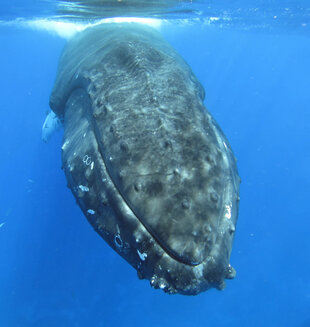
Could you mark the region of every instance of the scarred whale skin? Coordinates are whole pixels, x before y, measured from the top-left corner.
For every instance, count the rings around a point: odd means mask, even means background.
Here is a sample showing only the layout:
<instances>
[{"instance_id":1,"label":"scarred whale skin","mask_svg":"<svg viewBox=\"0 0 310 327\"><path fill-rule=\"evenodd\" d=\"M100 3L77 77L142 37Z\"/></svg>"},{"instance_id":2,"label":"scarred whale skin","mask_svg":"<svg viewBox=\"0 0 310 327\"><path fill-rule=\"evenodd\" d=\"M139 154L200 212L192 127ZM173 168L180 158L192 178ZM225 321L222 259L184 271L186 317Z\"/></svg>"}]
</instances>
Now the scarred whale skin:
<instances>
[{"instance_id":1,"label":"scarred whale skin","mask_svg":"<svg viewBox=\"0 0 310 327\"><path fill-rule=\"evenodd\" d=\"M51 108L63 122L64 132L62 151L62 161L68 184L87 219L105 241L137 270L139 278L149 280L152 287L162 289L166 292L193 295L214 287L222 290L225 286L224 279L232 279L236 272L229 263L238 212L239 190L239 179L235 159L227 139L203 104L204 89L186 63L156 30L139 24L121 23L110 23L89 28L75 36L66 46L61 57L56 81L50 99Z\"/></svg>"}]
</instances>

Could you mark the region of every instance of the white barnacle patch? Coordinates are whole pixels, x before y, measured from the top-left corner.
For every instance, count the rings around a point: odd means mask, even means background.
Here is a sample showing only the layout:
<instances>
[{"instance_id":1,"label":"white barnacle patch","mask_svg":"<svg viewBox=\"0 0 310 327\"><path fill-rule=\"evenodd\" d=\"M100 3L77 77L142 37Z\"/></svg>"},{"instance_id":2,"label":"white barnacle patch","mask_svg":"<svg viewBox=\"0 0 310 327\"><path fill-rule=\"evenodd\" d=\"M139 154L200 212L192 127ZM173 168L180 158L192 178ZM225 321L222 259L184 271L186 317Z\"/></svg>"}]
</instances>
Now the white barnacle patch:
<instances>
[{"instance_id":1,"label":"white barnacle patch","mask_svg":"<svg viewBox=\"0 0 310 327\"><path fill-rule=\"evenodd\" d=\"M73 167L69 164L68 163L67 168L71 173L73 171Z\"/></svg>"},{"instance_id":2,"label":"white barnacle patch","mask_svg":"<svg viewBox=\"0 0 310 327\"><path fill-rule=\"evenodd\" d=\"M69 143L68 139L65 143L64 141L64 144L63 144L61 149L64 150L65 150L65 149Z\"/></svg>"},{"instance_id":3,"label":"white barnacle patch","mask_svg":"<svg viewBox=\"0 0 310 327\"><path fill-rule=\"evenodd\" d=\"M91 164L90 168L91 168L92 171L94 167L94 162L92 160Z\"/></svg>"},{"instance_id":4,"label":"white barnacle patch","mask_svg":"<svg viewBox=\"0 0 310 327\"><path fill-rule=\"evenodd\" d=\"M157 279L158 279L157 275L153 275L150 280L150 283L152 287L156 287L155 286L157 283Z\"/></svg>"},{"instance_id":5,"label":"white barnacle patch","mask_svg":"<svg viewBox=\"0 0 310 327\"><path fill-rule=\"evenodd\" d=\"M83 134L83 138L85 138L87 133L86 132Z\"/></svg>"},{"instance_id":6,"label":"white barnacle patch","mask_svg":"<svg viewBox=\"0 0 310 327\"><path fill-rule=\"evenodd\" d=\"M162 289L163 289L167 286L166 285L162 280L159 284L159 288Z\"/></svg>"},{"instance_id":7,"label":"white barnacle patch","mask_svg":"<svg viewBox=\"0 0 310 327\"><path fill-rule=\"evenodd\" d=\"M121 238L120 234L116 234L118 235L115 235L114 240L115 245L119 248L122 248L123 246L123 240Z\"/></svg>"},{"instance_id":8,"label":"white barnacle patch","mask_svg":"<svg viewBox=\"0 0 310 327\"><path fill-rule=\"evenodd\" d=\"M84 192L89 192L89 188L87 186L79 185L79 189Z\"/></svg>"},{"instance_id":9,"label":"white barnacle patch","mask_svg":"<svg viewBox=\"0 0 310 327\"><path fill-rule=\"evenodd\" d=\"M226 213L225 211L225 217L228 219L232 218L231 217L231 206L230 205L226 205L225 208Z\"/></svg>"},{"instance_id":10,"label":"white barnacle patch","mask_svg":"<svg viewBox=\"0 0 310 327\"><path fill-rule=\"evenodd\" d=\"M88 166L92 163L91 157L86 154L83 158L83 163Z\"/></svg>"},{"instance_id":11,"label":"white barnacle patch","mask_svg":"<svg viewBox=\"0 0 310 327\"><path fill-rule=\"evenodd\" d=\"M199 265L194 266L193 272L194 270L195 276L198 280L199 279L203 277L204 267L204 265L203 264L199 264Z\"/></svg>"},{"instance_id":12,"label":"white barnacle patch","mask_svg":"<svg viewBox=\"0 0 310 327\"><path fill-rule=\"evenodd\" d=\"M147 253L143 252L145 253L141 253L138 249L137 252L141 260L141 261L145 261L147 257Z\"/></svg>"},{"instance_id":13,"label":"white barnacle patch","mask_svg":"<svg viewBox=\"0 0 310 327\"><path fill-rule=\"evenodd\" d=\"M87 212L88 213L92 215L95 214L95 211L91 209L88 209Z\"/></svg>"}]
</instances>

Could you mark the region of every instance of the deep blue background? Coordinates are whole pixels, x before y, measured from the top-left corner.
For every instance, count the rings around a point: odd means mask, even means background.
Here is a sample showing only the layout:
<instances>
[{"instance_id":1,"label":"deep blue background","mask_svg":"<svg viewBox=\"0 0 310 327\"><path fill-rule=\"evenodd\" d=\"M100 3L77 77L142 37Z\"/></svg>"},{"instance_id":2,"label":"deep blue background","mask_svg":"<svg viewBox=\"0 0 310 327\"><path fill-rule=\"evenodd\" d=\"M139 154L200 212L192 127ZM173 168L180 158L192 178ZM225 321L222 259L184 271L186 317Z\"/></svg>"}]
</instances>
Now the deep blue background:
<instances>
[{"instance_id":1,"label":"deep blue background","mask_svg":"<svg viewBox=\"0 0 310 327\"><path fill-rule=\"evenodd\" d=\"M310 43L308 37L290 33L244 32L198 26L168 26L162 30L163 34L186 59L206 89L206 105L221 126L232 146L238 161L239 172L242 179L240 213L231 261L237 272L236 280L227 282L227 288L222 292L212 290L194 297L170 296L150 288L147 281L139 281L134 270L105 244L86 221L67 187L60 160L61 131L46 145L41 140L41 127L47 111L49 95L55 78L58 58L65 43L63 39L44 32L13 28L0 27L0 109L1 117L0 142L0 223L6 222L0 229L0 327L51 326L116 326L120 327L165 326L191 327L220 326L310 326L310 219L309 215L310 179Z\"/></svg>"}]
</instances>

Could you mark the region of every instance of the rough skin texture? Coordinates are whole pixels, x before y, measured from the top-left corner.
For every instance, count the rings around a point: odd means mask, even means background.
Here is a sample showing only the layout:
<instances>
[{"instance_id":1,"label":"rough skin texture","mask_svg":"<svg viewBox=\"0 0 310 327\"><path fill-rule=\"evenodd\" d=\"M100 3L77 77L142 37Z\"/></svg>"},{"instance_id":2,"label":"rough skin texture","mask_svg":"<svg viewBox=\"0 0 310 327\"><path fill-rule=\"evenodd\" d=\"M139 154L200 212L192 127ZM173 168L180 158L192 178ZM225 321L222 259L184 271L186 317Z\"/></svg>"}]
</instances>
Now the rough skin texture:
<instances>
[{"instance_id":1,"label":"rough skin texture","mask_svg":"<svg viewBox=\"0 0 310 327\"><path fill-rule=\"evenodd\" d=\"M152 286L170 293L195 294L213 287L220 289L224 288L224 278L234 278L235 271L229 264L238 211L239 179L235 159L227 140L203 104L204 90L187 64L157 32L148 27L136 24L104 24L85 30L69 42L61 57L57 78L50 100L51 109L64 121L64 132L62 160L69 186L87 218L98 233L124 258L138 271L139 278L148 278Z\"/></svg>"}]
</instances>

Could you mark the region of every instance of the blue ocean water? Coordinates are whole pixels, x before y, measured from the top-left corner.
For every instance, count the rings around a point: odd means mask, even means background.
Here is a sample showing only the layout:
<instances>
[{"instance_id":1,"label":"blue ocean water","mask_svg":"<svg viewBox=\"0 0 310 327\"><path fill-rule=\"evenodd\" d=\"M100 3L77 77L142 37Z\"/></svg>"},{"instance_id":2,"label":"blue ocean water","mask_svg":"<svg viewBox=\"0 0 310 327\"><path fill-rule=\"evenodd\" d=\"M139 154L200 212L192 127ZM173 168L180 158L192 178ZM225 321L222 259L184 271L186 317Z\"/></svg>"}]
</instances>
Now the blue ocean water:
<instances>
[{"instance_id":1,"label":"blue ocean water","mask_svg":"<svg viewBox=\"0 0 310 327\"><path fill-rule=\"evenodd\" d=\"M268 17L262 16L254 23L246 13L228 24L206 24L201 20L186 20L162 23L161 31L165 37L189 63L206 90L206 105L225 133L231 144L238 161L239 172L242 180L240 210L231 262L237 271L236 279L227 282L225 291L211 290L194 297L170 296L160 291L151 289L148 282L138 280L136 272L95 233L83 215L66 185L65 177L61 168L60 152L62 132L58 132L47 145L41 141L41 128L48 109L49 96L56 74L59 57L66 40L45 30L27 28L23 25L2 23L0 27L0 87L1 91L0 104L1 119L0 140L1 157L0 170L0 327L92 326L97 327L163 326L194 327L217 326L287 326L310 327L310 222L309 218L310 162L310 57L309 10L301 6L290 10L291 15L279 25L269 25ZM217 14L226 10L224 6L214 8ZM272 8L265 4L265 11L272 12ZM8 17L3 14L0 18L7 23ZM244 2L239 1L240 13Z\"/></svg>"}]
</instances>

